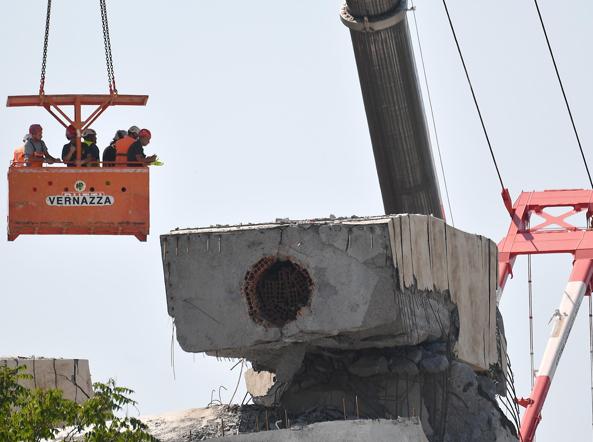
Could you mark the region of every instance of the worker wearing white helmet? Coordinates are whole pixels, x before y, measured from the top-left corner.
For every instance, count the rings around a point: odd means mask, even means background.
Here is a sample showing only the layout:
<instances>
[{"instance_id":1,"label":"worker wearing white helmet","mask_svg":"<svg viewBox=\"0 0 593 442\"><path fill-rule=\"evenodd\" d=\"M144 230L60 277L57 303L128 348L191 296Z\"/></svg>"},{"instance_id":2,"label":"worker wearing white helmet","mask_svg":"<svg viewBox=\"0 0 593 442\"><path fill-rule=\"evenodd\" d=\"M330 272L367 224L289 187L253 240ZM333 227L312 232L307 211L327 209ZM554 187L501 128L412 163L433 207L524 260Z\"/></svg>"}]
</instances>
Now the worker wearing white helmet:
<instances>
[{"instance_id":1,"label":"worker wearing white helmet","mask_svg":"<svg viewBox=\"0 0 593 442\"><path fill-rule=\"evenodd\" d=\"M136 140L138 139L139 133L141 129L137 126L133 125L128 130L128 135Z\"/></svg>"},{"instance_id":2,"label":"worker wearing white helmet","mask_svg":"<svg viewBox=\"0 0 593 442\"><path fill-rule=\"evenodd\" d=\"M116 150L115 146L116 142L125 137L129 133L125 130L118 130L112 140L110 144L104 149L102 159L103 163L103 167L114 167L116 159Z\"/></svg>"},{"instance_id":3,"label":"worker wearing white helmet","mask_svg":"<svg viewBox=\"0 0 593 442\"><path fill-rule=\"evenodd\" d=\"M128 130L128 134L120 140L116 141L115 145L116 153L116 158L115 165L118 167L126 167L128 160L128 151L131 145L138 139L138 135L141 130L136 126L131 126Z\"/></svg>"},{"instance_id":4,"label":"worker wearing white helmet","mask_svg":"<svg viewBox=\"0 0 593 442\"><path fill-rule=\"evenodd\" d=\"M88 167L98 167L100 159L100 153L99 149L96 144L97 140L97 135L95 130L88 128L82 132L83 139L83 143L85 146L85 165Z\"/></svg>"}]
</instances>

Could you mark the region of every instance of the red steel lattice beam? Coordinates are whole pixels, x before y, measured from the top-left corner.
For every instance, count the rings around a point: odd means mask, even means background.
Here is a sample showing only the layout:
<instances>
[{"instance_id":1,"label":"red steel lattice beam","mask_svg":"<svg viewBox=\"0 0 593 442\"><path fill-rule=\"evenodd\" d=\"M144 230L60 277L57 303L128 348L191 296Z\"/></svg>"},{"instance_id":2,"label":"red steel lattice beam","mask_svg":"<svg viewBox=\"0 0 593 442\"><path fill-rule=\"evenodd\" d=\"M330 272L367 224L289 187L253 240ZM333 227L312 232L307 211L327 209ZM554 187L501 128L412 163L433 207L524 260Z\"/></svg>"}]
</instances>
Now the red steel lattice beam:
<instances>
[{"instance_id":1,"label":"red steel lattice beam","mask_svg":"<svg viewBox=\"0 0 593 442\"><path fill-rule=\"evenodd\" d=\"M523 442L530 442L534 440L537 427L541 419L541 412L562 353L584 296L590 295L593 275L593 231L591 221L593 210L593 190L555 190L539 192L523 192L511 207L508 192L505 188L503 199L512 219L507 235L499 244L499 298L512 271L516 258L521 255L570 253L573 257L573 269L559 307L553 315L554 326L546 347L530 397L517 401L527 409L521 421L520 435ZM576 226L567 221L569 217L585 211L586 225ZM565 212L560 215L551 215L546 209L566 206ZM531 227L530 222L533 214L543 218L543 222Z\"/></svg>"}]
</instances>

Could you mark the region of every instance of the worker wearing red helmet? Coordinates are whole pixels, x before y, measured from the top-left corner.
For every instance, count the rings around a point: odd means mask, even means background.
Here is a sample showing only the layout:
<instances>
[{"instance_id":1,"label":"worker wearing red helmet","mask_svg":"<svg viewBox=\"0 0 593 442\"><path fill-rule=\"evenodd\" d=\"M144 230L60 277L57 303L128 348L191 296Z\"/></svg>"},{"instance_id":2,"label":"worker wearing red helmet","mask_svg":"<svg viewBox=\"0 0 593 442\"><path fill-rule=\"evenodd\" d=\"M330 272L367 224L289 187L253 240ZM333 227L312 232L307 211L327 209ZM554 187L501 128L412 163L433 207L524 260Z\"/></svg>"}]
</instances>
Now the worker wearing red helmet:
<instances>
[{"instance_id":1,"label":"worker wearing red helmet","mask_svg":"<svg viewBox=\"0 0 593 442\"><path fill-rule=\"evenodd\" d=\"M63 146L62 153L61 157L63 162L69 167L76 166L76 140L78 136L77 129L73 125L69 125L66 129L66 138L70 141ZM84 155L81 156L84 157Z\"/></svg>"},{"instance_id":2,"label":"worker wearing red helmet","mask_svg":"<svg viewBox=\"0 0 593 442\"><path fill-rule=\"evenodd\" d=\"M26 143L24 149L24 156L27 166L32 167L42 167L45 160L49 163L60 162L60 161L49 154L47 147L42 139L42 134L43 130L40 124L32 124L29 129L30 138Z\"/></svg>"},{"instance_id":3,"label":"worker wearing red helmet","mask_svg":"<svg viewBox=\"0 0 593 442\"><path fill-rule=\"evenodd\" d=\"M151 132L147 129L143 129L139 131L138 140L136 141L129 147L127 156L128 166L133 167L139 167L146 166L154 162L157 158L157 154L147 157L144 152L144 147L150 143L151 137Z\"/></svg>"}]
</instances>

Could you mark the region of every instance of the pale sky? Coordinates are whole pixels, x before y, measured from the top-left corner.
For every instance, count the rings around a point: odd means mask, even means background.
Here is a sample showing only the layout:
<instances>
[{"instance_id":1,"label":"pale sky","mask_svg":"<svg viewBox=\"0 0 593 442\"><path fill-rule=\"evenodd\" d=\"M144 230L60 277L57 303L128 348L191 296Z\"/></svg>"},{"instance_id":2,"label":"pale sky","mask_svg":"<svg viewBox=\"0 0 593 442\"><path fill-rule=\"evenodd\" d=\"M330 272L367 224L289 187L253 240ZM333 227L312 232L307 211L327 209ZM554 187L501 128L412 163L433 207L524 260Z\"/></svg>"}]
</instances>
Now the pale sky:
<instances>
[{"instance_id":1,"label":"pale sky","mask_svg":"<svg viewBox=\"0 0 593 442\"><path fill-rule=\"evenodd\" d=\"M134 124L151 129L153 137L148 153L157 152L167 165L151 170L151 235L146 245L130 237L22 236L15 243L0 242L3 282L0 300L0 354L89 359L94 381L114 378L135 390L142 415L206 406L212 390L224 385L222 400L228 400L237 381L238 371L229 372L232 363L184 353L175 343L175 380L170 363L171 321L167 314L158 236L173 228L328 216L375 215L383 211L349 32L338 20L339 0L261 0L257 2L190 1L122 0L108 4L116 79L120 93L150 94L147 108L110 109L95 126L102 149L117 130ZM481 0L449 0L449 5L504 179L514 198L521 190L587 187L587 181L532 1L513 2L512 6ZM508 217L499 197L499 187L440 1L417 0L417 13L456 226L499 241L508 228ZM98 1L54 0L47 73L46 93L104 93L107 87ZM593 3L587 0L539 1L586 153L593 165L592 72ZM591 395L587 308L584 303L553 383L538 432L538 442L565 440L568 423L572 440L591 439ZM6 2L0 18L0 96L37 93L46 1ZM520 259L501 303L519 395L529 395L529 369L525 259ZM536 361L540 358L549 332L548 321L558 302L570 271L570 256L534 258ZM0 114L0 161L7 167L13 151L32 122L42 123L49 151L57 157L65 140L62 128L40 109L1 109ZM0 183L0 219L7 219L6 180Z\"/></svg>"}]
</instances>

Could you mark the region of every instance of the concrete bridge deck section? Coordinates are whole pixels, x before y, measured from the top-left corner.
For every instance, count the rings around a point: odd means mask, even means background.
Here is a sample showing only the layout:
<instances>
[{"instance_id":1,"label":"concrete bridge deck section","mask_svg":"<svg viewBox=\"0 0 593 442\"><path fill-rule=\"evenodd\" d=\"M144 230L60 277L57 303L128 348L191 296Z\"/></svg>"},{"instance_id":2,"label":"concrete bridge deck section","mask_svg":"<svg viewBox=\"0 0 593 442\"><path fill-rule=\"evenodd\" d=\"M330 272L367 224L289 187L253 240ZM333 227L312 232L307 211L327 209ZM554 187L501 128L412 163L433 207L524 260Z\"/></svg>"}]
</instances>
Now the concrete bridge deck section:
<instances>
[{"instance_id":1,"label":"concrete bridge deck section","mask_svg":"<svg viewBox=\"0 0 593 442\"><path fill-rule=\"evenodd\" d=\"M82 403L93 395L91 378L88 360L80 359L67 359L24 357L0 357L0 366L6 366L12 368L19 366L27 366L23 373L31 376L31 379L23 379L20 383L26 388L57 389L62 391L64 398Z\"/></svg>"},{"instance_id":2,"label":"concrete bridge deck section","mask_svg":"<svg viewBox=\"0 0 593 442\"><path fill-rule=\"evenodd\" d=\"M216 439L221 442L273 442L277 441L292 442L330 442L361 441L388 442L396 441L401 442L428 442L418 419L401 419L399 420L361 420L325 422L294 429L242 434Z\"/></svg>"},{"instance_id":3,"label":"concrete bridge deck section","mask_svg":"<svg viewBox=\"0 0 593 442\"><path fill-rule=\"evenodd\" d=\"M161 242L168 311L175 321L179 344L187 352L207 352L221 356L242 357L258 361L267 369L276 372L293 363L298 365L309 347L348 350L414 345L434 341L453 341L453 357L480 371L485 371L498 361L496 338L496 245L486 238L460 231L431 216L417 215L399 215L362 218L288 221L266 224L176 230L161 236Z\"/></svg>"}]
</instances>

